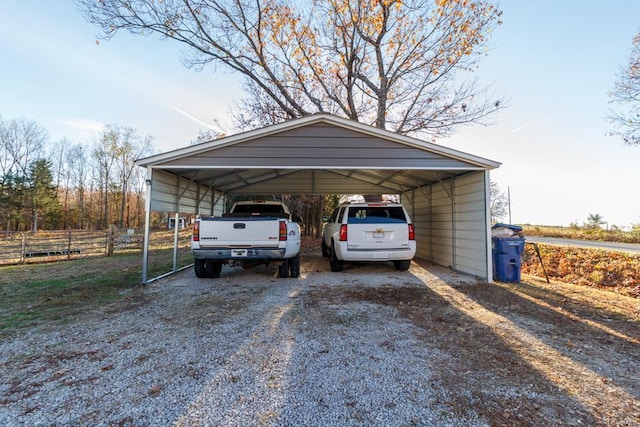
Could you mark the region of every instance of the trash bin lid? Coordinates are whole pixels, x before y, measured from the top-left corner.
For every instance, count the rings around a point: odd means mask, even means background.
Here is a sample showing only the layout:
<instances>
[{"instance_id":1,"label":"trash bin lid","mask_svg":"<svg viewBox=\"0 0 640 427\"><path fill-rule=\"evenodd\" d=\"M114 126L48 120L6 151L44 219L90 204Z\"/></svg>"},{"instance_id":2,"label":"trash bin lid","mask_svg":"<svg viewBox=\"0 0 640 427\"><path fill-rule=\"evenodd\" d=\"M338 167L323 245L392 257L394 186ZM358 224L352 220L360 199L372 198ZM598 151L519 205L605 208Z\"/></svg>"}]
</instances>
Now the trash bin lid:
<instances>
[{"instance_id":1,"label":"trash bin lid","mask_svg":"<svg viewBox=\"0 0 640 427\"><path fill-rule=\"evenodd\" d=\"M516 232L520 232L524 229L520 226L510 224L498 223L497 223L492 226L492 229L501 228L505 228L510 229Z\"/></svg>"}]
</instances>

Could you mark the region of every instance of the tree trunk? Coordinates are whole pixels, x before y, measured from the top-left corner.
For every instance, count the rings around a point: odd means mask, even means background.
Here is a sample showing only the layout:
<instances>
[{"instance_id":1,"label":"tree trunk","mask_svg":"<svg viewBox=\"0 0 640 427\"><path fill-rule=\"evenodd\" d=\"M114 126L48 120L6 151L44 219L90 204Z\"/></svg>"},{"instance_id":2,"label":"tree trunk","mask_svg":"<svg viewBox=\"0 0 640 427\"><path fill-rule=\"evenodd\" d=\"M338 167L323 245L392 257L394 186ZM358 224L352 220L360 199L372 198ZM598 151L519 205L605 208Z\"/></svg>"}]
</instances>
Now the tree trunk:
<instances>
[{"instance_id":1,"label":"tree trunk","mask_svg":"<svg viewBox=\"0 0 640 427\"><path fill-rule=\"evenodd\" d=\"M33 209L32 214L32 230L30 230L34 233L37 233L38 223L38 213L36 209Z\"/></svg>"}]
</instances>

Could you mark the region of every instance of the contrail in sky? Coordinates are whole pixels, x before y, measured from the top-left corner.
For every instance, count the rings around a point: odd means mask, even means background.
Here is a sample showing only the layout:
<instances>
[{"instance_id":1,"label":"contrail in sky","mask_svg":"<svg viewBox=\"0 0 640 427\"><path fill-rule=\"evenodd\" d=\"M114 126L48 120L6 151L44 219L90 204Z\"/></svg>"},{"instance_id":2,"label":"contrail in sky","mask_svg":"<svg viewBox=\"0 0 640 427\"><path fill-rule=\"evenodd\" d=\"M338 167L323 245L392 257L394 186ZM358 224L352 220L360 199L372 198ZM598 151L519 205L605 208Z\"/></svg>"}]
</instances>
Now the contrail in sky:
<instances>
[{"instance_id":1,"label":"contrail in sky","mask_svg":"<svg viewBox=\"0 0 640 427\"><path fill-rule=\"evenodd\" d=\"M512 130L511 129L511 133L516 133L521 131L529 127L534 125L535 123L536 122L532 122L518 127Z\"/></svg>"},{"instance_id":2,"label":"contrail in sky","mask_svg":"<svg viewBox=\"0 0 640 427\"><path fill-rule=\"evenodd\" d=\"M168 106L173 110L181 114L195 122L201 125L217 132L221 132L219 131L221 130L212 125L203 122L195 117L184 111L174 106Z\"/></svg>"}]
</instances>

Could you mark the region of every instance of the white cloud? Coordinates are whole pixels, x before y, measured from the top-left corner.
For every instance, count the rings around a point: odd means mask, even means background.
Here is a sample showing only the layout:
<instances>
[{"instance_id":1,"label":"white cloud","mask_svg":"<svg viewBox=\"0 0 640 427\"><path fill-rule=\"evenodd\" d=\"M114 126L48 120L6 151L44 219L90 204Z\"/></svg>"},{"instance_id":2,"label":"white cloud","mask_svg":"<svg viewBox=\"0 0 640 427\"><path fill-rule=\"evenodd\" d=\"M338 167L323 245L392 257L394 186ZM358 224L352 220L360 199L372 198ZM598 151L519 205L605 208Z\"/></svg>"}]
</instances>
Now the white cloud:
<instances>
[{"instance_id":1,"label":"white cloud","mask_svg":"<svg viewBox=\"0 0 640 427\"><path fill-rule=\"evenodd\" d=\"M68 119L58 120L58 123L64 126L73 130L79 131L83 131L95 133L99 133L104 129L105 125L101 122L85 119L73 119Z\"/></svg>"}]
</instances>

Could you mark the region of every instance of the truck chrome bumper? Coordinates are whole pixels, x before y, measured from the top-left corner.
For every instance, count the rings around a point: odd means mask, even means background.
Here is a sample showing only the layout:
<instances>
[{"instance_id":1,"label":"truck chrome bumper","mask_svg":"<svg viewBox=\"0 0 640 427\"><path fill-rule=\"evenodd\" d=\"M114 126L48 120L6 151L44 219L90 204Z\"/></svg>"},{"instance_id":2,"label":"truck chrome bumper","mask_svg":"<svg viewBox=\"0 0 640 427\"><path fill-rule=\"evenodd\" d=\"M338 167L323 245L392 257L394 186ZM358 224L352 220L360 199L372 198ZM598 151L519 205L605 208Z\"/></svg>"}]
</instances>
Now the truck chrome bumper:
<instances>
[{"instance_id":1,"label":"truck chrome bumper","mask_svg":"<svg viewBox=\"0 0 640 427\"><path fill-rule=\"evenodd\" d=\"M208 248L204 249L193 250L192 252L195 259L206 259L229 260L227 259L241 260L245 259L252 260L279 259L284 259L286 251L286 248Z\"/></svg>"}]
</instances>

